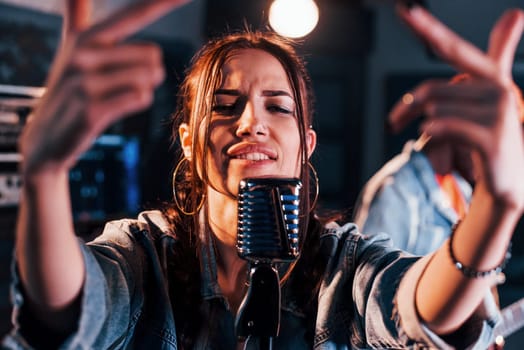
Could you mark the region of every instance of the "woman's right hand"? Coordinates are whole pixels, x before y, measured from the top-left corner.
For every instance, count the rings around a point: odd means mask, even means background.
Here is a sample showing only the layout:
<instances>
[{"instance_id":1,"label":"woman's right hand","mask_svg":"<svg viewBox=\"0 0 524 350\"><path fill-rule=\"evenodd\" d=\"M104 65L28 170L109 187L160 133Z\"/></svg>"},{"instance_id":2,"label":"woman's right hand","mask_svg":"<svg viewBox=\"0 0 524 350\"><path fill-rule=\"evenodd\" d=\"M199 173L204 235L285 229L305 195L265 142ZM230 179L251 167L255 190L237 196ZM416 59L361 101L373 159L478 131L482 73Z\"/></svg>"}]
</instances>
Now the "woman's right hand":
<instances>
[{"instance_id":1,"label":"woman's right hand","mask_svg":"<svg viewBox=\"0 0 524 350\"><path fill-rule=\"evenodd\" d=\"M89 25L90 0L68 0L67 5L63 43L52 65L48 79L46 92L31 116L19 140L19 149L23 158L21 173L25 177L47 172L67 171L73 166L79 156L90 147L95 138L111 124L124 117L147 108L152 103L154 90L163 81L164 75L161 51L156 45L147 43L135 43L123 42L126 38L175 7L181 6L188 0L165 0L143 1L126 8L95 25Z\"/></svg>"}]
</instances>

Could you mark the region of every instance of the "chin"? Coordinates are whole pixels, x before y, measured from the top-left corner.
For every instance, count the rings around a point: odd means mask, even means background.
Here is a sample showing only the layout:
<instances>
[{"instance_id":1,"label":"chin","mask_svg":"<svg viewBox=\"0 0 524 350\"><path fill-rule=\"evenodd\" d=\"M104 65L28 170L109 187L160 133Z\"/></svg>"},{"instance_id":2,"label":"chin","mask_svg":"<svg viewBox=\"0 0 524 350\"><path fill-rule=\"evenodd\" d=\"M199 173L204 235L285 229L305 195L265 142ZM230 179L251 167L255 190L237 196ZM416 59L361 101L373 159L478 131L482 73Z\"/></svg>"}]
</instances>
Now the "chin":
<instances>
[{"instance_id":1,"label":"chin","mask_svg":"<svg viewBox=\"0 0 524 350\"><path fill-rule=\"evenodd\" d=\"M287 174L280 171L275 171L275 169L264 169L252 167L250 168L245 168L240 171L235 172L234 175L230 172L230 173L227 177L230 181L227 181L229 185L235 184L237 189L239 184L242 179L251 178L298 178L299 176L294 174L296 171L292 171L293 174Z\"/></svg>"}]
</instances>

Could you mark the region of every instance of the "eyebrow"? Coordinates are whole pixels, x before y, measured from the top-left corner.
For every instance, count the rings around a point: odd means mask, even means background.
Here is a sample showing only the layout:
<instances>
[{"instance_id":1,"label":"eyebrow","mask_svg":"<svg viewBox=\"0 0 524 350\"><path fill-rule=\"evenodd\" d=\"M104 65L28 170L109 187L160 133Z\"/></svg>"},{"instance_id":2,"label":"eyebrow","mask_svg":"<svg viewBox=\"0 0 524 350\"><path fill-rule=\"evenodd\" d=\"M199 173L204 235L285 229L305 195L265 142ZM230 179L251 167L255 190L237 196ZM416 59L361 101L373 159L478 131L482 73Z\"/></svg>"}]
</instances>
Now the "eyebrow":
<instances>
[{"instance_id":1,"label":"eyebrow","mask_svg":"<svg viewBox=\"0 0 524 350\"><path fill-rule=\"evenodd\" d=\"M282 90L263 90L262 92L262 96L270 97L277 96L286 96L293 99L293 98L289 92ZM240 91L235 89L219 89L215 91L214 95L223 95L234 96L238 96L240 95Z\"/></svg>"}]
</instances>

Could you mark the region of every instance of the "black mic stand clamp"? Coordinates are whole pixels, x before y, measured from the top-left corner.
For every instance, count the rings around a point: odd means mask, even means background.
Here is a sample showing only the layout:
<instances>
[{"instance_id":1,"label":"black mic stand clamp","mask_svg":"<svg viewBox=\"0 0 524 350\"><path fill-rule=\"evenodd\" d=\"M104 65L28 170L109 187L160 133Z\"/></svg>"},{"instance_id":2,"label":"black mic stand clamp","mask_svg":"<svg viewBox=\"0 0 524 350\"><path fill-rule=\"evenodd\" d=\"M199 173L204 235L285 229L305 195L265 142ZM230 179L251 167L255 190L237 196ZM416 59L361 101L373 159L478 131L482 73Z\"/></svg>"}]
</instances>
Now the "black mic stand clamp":
<instances>
[{"instance_id":1,"label":"black mic stand clamp","mask_svg":"<svg viewBox=\"0 0 524 350\"><path fill-rule=\"evenodd\" d=\"M278 271L269 263L253 263L250 267L249 278L250 282L248 290L239 308L236 319L236 329L237 337L250 339L251 336L258 337L259 341L260 349L272 349L273 338L278 335L280 320L280 313L281 295Z\"/></svg>"}]
</instances>

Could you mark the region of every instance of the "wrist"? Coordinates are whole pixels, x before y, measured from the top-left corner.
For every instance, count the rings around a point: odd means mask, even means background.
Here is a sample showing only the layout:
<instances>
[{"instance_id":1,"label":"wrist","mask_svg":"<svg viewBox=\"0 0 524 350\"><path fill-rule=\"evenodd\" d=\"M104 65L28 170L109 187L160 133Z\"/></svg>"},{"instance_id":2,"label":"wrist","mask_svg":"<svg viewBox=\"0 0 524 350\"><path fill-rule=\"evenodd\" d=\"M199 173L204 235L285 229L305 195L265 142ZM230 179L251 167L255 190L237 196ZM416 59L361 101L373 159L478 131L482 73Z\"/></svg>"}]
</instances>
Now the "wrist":
<instances>
[{"instance_id":1,"label":"wrist","mask_svg":"<svg viewBox=\"0 0 524 350\"><path fill-rule=\"evenodd\" d=\"M36 189L43 188L54 188L57 184L68 183L69 176L69 172L67 169L49 168L45 169L41 169L38 171L30 171L22 168L20 171L21 181L22 179L22 185L25 190L32 191Z\"/></svg>"},{"instance_id":2,"label":"wrist","mask_svg":"<svg viewBox=\"0 0 524 350\"><path fill-rule=\"evenodd\" d=\"M497 265L491 268L483 270L478 269L474 267L466 265L457 258L454 253L453 240L457 226L460 224L460 220L452 228L450 237L448 241L448 252L452 261L453 265L466 277L471 278L481 278L500 274L505 267L507 263L511 257L511 241L509 244L506 253Z\"/></svg>"},{"instance_id":3,"label":"wrist","mask_svg":"<svg viewBox=\"0 0 524 350\"><path fill-rule=\"evenodd\" d=\"M505 215L504 216L513 214L518 218L522 215L524 208L524 196L518 194L520 191L517 186L513 186L514 191L508 191L501 193L494 193L489 189L487 184L483 181L479 181L475 185L472 202L475 201L482 204L482 205L490 208L489 212L490 212L495 216Z\"/></svg>"}]
</instances>

